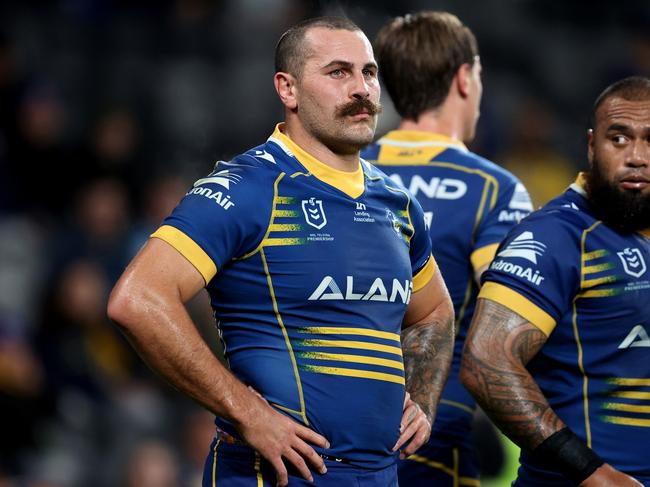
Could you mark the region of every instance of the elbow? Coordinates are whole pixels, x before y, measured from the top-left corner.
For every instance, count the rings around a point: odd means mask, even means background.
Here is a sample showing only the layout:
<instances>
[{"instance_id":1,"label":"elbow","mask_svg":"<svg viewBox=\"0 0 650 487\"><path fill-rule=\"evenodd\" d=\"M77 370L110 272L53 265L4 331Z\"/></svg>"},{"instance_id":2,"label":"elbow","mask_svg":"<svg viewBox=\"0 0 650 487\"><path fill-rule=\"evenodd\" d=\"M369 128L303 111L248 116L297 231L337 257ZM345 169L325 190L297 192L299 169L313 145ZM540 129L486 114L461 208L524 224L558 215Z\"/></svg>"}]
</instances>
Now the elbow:
<instances>
[{"instance_id":1,"label":"elbow","mask_svg":"<svg viewBox=\"0 0 650 487\"><path fill-rule=\"evenodd\" d=\"M474 359L471 355L468 344L466 344L462 356L461 365L459 373L459 377L462 384L473 396L474 394L474 390L478 380L479 380L480 370L476 366Z\"/></svg>"},{"instance_id":2,"label":"elbow","mask_svg":"<svg viewBox=\"0 0 650 487\"><path fill-rule=\"evenodd\" d=\"M138 310L136 304L136 300L131 292L122 285L118 283L110 294L107 306L107 314L110 320L114 322L123 331L128 330L137 320Z\"/></svg>"}]
</instances>

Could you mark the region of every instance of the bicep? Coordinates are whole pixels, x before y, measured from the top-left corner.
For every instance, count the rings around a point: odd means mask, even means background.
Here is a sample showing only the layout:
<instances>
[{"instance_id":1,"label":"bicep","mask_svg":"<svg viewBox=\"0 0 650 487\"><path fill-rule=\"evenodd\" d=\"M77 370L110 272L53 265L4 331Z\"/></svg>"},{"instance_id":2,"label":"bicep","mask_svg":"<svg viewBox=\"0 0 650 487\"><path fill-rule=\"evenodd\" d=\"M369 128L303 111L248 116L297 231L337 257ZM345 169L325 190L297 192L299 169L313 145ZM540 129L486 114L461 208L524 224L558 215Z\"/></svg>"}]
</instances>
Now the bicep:
<instances>
[{"instance_id":1,"label":"bicep","mask_svg":"<svg viewBox=\"0 0 650 487\"><path fill-rule=\"evenodd\" d=\"M196 295L206 284L202 275L179 251L163 240L156 238L150 238L127 268L116 286L116 291L136 295L153 300L160 298L168 298L177 299L184 303Z\"/></svg>"},{"instance_id":2,"label":"bicep","mask_svg":"<svg viewBox=\"0 0 650 487\"><path fill-rule=\"evenodd\" d=\"M468 358L475 359L486 364L500 365L511 364L525 366L538 352L547 340L547 336L537 327L518 314L506 307L489 299L479 299L467 337L465 352Z\"/></svg>"},{"instance_id":3,"label":"bicep","mask_svg":"<svg viewBox=\"0 0 650 487\"><path fill-rule=\"evenodd\" d=\"M403 320L403 328L425 321L430 321L429 318L435 314L441 314L450 316L453 322L453 306L446 286L439 270L436 271L426 285L412 295Z\"/></svg>"}]
</instances>

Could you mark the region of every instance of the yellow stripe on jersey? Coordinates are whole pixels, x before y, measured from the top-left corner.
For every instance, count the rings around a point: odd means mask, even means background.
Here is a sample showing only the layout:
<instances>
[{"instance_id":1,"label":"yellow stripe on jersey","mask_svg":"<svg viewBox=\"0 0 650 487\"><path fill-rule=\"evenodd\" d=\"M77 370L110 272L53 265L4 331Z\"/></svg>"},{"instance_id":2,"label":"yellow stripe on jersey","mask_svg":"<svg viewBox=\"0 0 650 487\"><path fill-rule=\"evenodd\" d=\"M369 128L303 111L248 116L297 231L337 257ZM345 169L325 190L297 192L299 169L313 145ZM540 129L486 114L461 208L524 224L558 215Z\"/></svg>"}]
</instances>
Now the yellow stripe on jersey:
<instances>
[{"instance_id":1,"label":"yellow stripe on jersey","mask_svg":"<svg viewBox=\"0 0 650 487\"><path fill-rule=\"evenodd\" d=\"M629 399L633 399L650 400L650 392L623 391L615 392L608 395L615 397Z\"/></svg>"},{"instance_id":2,"label":"yellow stripe on jersey","mask_svg":"<svg viewBox=\"0 0 650 487\"><path fill-rule=\"evenodd\" d=\"M298 231L302 230L302 225L300 224L271 224L270 227L270 232L281 232L294 231Z\"/></svg>"},{"instance_id":3,"label":"yellow stripe on jersey","mask_svg":"<svg viewBox=\"0 0 650 487\"><path fill-rule=\"evenodd\" d=\"M217 272L217 268L215 264L205 251L193 240L183 232L174 227L167 225L163 225L152 234L150 238L158 238L168 243L186 258L199 272L207 285Z\"/></svg>"},{"instance_id":4,"label":"yellow stripe on jersey","mask_svg":"<svg viewBox=\"0 0 650 487\"><path fill-rule=\"evenodd\" d=\"M303 245L306 243L306 239L302 238L267 238L263 240L264 247L275 246L288 246Z\"/></svg>"},{"instance_id":5,"label":"yellow stripe on jersey","mask_svg":"<svg viewBox=\"0 0 650 487\"><path fill-rule=\"evenodd\" d=\"M650 413L650 406L646 405L636 405L624 403L604 403L603 406L604 409L619 411L631 412L638 413Z\"/></svg>"},{"instance_id":6,"label":"yellow stripe on jersey","mask_svg":"<svg viewBox=\"0 0 650 487\"><path fill-rule=\"evenodd\" d=\"M325 360L356 363L363 364L367 364L393 368L403 371L404 367L401 361L386 359L375 357L352 354L341 354L321 352L301 352L299 357L312 360Z\"/></svg>"},{"instance_id":7,"label":"yellow stripe on jersey","mask_svg":"<svg viewBox=\"0 0 650 487\"><path fill-rule=\"evenodd\" d=\"M295 210L282 210L274 209L272 213L272 217L275 218L286 218L297 217L301 215Z\"/></svg>"},{"instance_id":8,"label":"yellow stripe on jersey","mask_svg":"<svg viewBox=\"0 0 650 487\"><path fill-rule=\"evenodd\" d=\"M595 287L601 284L604 284L616 282L617 280L616 276L610 275L611 276L606 276L598 278L592 279L585 279L582 284L583 288L590 288Z\"/></svg>"},{"instance_id":9,"label":"yellow stripe on jersey","mask_svg":"<svg viewBox=\"0 0 650 487\"><path fill-rule=\"evenodd\" d=\"M476 250L471 254L470 259L472 265L474 270L476 270L490 263L493 259L496 253L499 243L488 245L480 248Z\"/></svg>"},{"instance_id":10,"label":"yellow stripe on jersey","mask_svg":"<svg viewBox=\"0 0 650 487\"><path fill-rule=\"evenodd\" d=\"M611 378L606 381L611 384L623 386L650 386L650 378Z\"/></svg>"},{"instance_id":11,"label":"yellow stripe on jersey","mask_svg":"<svg viewBox=\"0 0 650 487\"><path fill-rule=\"evenodd\" d=\"M650 427L650 419L641 419L625 417L611 416L603 416L602 419L606 422L615 424L631 426Z\"/></svg>"},{"instance_id":12,"label":"yellow stripe on jersey","mask_svg":"<svg viewBox=\"0 0 650 487\"><path fill-rule=\"evenodd\" d=\"M413 276L413 291L414 293L422 289L425 285L429 283L436 271L437 265L433 255L430 256L427 262L417 274Z\"/></svg>"},{"instance_id":13,"label":"yellow stripe on jersey","mask_svg":"<svg viewBox=\"0 0 650 487\"><path fill-rule=\"evenodd\" d=\"M458 464L459 460L458 455L458 449L454 448L453 450L454 454L454 467L451 467L442 463L427 458L423 456L414 454L407 457L407 460L418 462L434 469L440 470L452 477L452 481L454 486L480 487L481 484L480 479L471 477L459 476L458 471Z\"/></svg>"},{"instance_id":14,"label":"yellow stripe on jersey","mask_svg":"<svg viewBox=\"0 0 650 487\"><path fill-rule=\"evenodd\" d=\"M639 233L646 237L646 238L650 238L650 228L646 229L644 229L639 231Z\"/></svg>"},{"instance_id":15,"label":"yellow stripe on jersey","mask_svg":"<svg viewBox=\"0 0 650 487\"><path fill-rule=\"evenodd\" d=\"M538 328L548 337L556 326L555 319L538 306L522 295L515 291L503 285L489 281L483 285L479 294L478 298L487 299L494 301L508 308L521 316Z\"/></svg>"},{"instance_id":16,"label":"yellow stripe on jersey","mask_svg":"<svg viewBox=\"0 0 650 487\"><path fill-rule=\"evenodd\" d=\"M348 348L363 350L370 350L388 353L400 356L402 356L402 351L401 346L392 346L360 341L336 340L305 339L298 341L298 344L303 346L310 347Z\"/></svg>"},{"instance_id":17,"label":"yellow stripe on jersey","mask_svg":"<svg viewBox=\"0 0 650 487\"><path fill-rule=\"evenodd\" d=\"M620 290L614 289L601 289L599 290L589 290L579 293L576 297L585 298L591 298L610 297L615 295L620 294Z\"/></svg>"},{"instance_id":18,"label":"yellow stripe on jersey","mask_svg":"<svg viewBox=\"0 0 650 487\"><path fill-rule=\"evenodd\" d=\"M298 330L301 333L324 334L358 335L375 337L400 342L400 335L396 333L368 329L364 328L348 327L320 327L317 326L313 327L305 327Z\"/></svg>"},{"instance_id":19,"label":"yellow stripe on jersey","mask_svg":"<svg viewBox=\"0 0 650 487\"><path fill-rule=\"evenodd\" d=\"M360 162L357 167L353 172L337 170L320 161L303 149L282 132L284 124L280 122L276 127L271 137L278 140L288 148L302 165L314 176L320 180L342 191L353 198L358 198L365 190L364 175Z\"/></svg>"},{"instance_id":20,"label":"yellow stripe on jersey","mask_svg":"<svg viewBox=\"0 0 650 487\"><path fill-rule=\"evenodd\" d=\"M403 165L423 165L428 163L432 159L448 148L447 146L433 147L408 147L389 145L391 143L382 143L375 162L378 164Z\"/></svg>"},{"instance_id":21,"label":"yellow stripe on jersey","mask_svg":"<svg viewBox=\"0 0 650 487\"><path fill-rule=\"evenodd\" d=\"M324 374L333 375L379 380L396 383L403 385L405 384L405 380L402 376L385 373L354 369L334 367L330 367L307 365L301 365L300 368L307 371Z\"/></svg>"},{"instance_id":22,"label":"yellow stripe on jersey","mask_svg":"<svg viewBox=\"0 0 650 487\"><path fill-rule=\"evenodd\" d=\"M582 257L583 262L585 262L588 260L592 260L600 258L609 255L609 252L603 249L598 249L600 250L596 250L589 252L585 253Z\"/></svg>"},{"instance_id":23,"label":"yellow stripe on jersey","mask_svg":"<svg viewBox=\"0 0 650 487\"><path fill-rule=\"evenodd\" d=\"M615 266L611 263L602 263L604 264L600 264L591 266L587 266L585 265L583 269L584 275L596 273L612 269Z\"/></svg>"}]
</instances>

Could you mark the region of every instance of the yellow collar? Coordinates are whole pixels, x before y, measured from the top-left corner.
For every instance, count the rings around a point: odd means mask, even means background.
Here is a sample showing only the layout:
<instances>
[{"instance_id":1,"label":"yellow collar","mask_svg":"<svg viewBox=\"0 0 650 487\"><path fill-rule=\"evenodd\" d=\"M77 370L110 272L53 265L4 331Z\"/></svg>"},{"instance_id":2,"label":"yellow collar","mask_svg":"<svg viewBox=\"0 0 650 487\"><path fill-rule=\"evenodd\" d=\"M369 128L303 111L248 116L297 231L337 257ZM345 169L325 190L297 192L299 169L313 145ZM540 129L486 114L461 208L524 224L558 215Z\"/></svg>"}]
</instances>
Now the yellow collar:
<instances>
[{"instance_id":1,"label":"yellow collar","mask_svg":"<svg viewBox=\"0 0 650 487\"><path fill-rule=\"evenodd\" d=\"M586 196L586 174L583 172L579 172L575 181L571 186L573 189ZM645 229L637 231L645 237L650 239L650 228Z\"/></svg>"},{"instance_id":2,"label":"yellow collar","mask_svg":"<svg viewBox=\"0 0 650 487\"><path fill-rule=\"evenodd\" d=\"M307 152L299 146L286 135L282 131L284 127L284 123L278 123L270 138L280 142L280 147L287 151L297 159L306 169L309 173L318 179L340 190L352 198L358 198L364 191L364 175L360 162L355 172L348 172L335 169L323 163Z\"/></svg>"},{"instance_id":3,"label":"yellow collar","mask_svg":"<svg viewBox=\"0 0 650 487\"><path fill-rule=\"evenodd\" d=\"M394 130L389 132L377 142L381 144L387 144L405 147L437 146L450 147L455 147L465 151L468 150L464 143L441 134L423 131L407 130Z\"/></svg>"}]
</instances>

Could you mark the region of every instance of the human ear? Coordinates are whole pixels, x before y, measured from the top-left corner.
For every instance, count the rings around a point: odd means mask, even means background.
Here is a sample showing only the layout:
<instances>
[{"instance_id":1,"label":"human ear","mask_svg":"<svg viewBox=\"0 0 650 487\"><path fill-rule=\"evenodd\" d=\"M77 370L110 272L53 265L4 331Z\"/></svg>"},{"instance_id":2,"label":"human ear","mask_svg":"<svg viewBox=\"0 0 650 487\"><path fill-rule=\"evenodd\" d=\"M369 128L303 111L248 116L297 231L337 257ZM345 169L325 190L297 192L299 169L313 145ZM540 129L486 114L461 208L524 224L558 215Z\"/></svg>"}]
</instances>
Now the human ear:
<instances>
[{"instance_id":1,"label":"human ear","mask_svg":"<svg viewBox=\"0 0 650 487\"><path fill-rule=\"evenodd\" d=\"M458 91L463 98L465 98L469 96L471 88L472 66L467 63L463 63L459 68L454 79Z\"/></svg>"},{"instance_id":2,"label":"human ear","mask_svg":"<svg viewBox=\"0 0 650 487\"><path fill-rule=\"evenodd\" d=\"M293 110L297 107L296 90L296 85L295 78L290 74L283 72L276 72L274 76L274 85L280 99L287 109Z\"/></svg>"}]
</instances>

